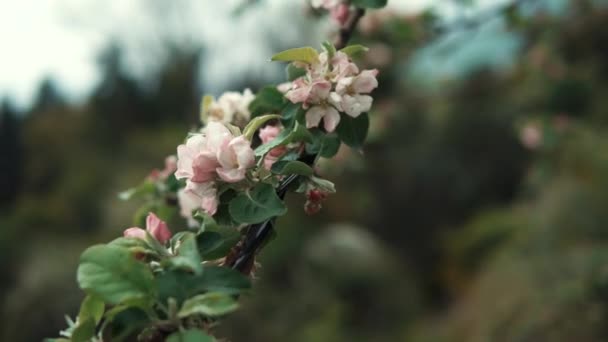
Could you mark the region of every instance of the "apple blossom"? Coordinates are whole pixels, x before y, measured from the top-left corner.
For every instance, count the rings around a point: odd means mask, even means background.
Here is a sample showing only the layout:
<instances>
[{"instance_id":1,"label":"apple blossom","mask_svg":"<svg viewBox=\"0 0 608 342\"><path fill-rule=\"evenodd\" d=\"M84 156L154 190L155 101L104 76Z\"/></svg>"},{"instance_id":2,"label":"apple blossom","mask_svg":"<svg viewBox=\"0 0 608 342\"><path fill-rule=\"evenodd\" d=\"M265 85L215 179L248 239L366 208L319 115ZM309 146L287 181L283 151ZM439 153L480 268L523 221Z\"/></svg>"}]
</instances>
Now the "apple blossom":
<instances>
[{"instance_id":1,"label":"apple blossom","mask_svg":"<svg viewBox=\"0 0 608 342\"><path fill-rule=\"evenodd\" d=\"M197 183L188 181L185 188L179 190L177 195L180 209L181 216L187 218L191 226L197 225L195 220L194 222L192 214L194 210L202 209L207 214L212 216L216 213L218 205L217 190L213 182L203 183Z\"/></svg>"},{"instance_id":2,"label":"apple blossom","mask_svg":"<svg viewBox=\"0 0 608 342\"><path fill-rule=\"evenodd\" d=\"M228 128L222 123L210 121L201 134L197 134L191 137L183 144L177 147L178 154L177 167L175 175L179 179L185 179L197 183L213 182L218 177L227 182L237 182L244 179L246 170L255 164L254 155L249 142L242 136L234 137Z\"/></svg>"},{"instance_id":3,"label":"apple blossom","mask_svg":"<svg viewBox=\"0 0 608 342\"><path fill-rule=\"evenodd\" d=\"M347 22L350 15L350 5L346 1L342 0L312 0L311 3L312 7L317 8L323 8L329 11L331 16L335 21L341 25L343 25Z\"/></svg>"},{"instance_id":4,"label":"apple blossom","mask_svg":"<svg viewBox=\"0 0 608 342\"><path fill-rule=\"evenodd\" d=\"M243 93L235 92L226 92L220 96L217 100L212 101L206 109L207 121L217 121L234 124L241 127L245 125L250 118L251 114L248 108L250 103L255 99L255 96L250 89L245 89Z\"/></svg>"},{"instance_id":5,"label":"apple blossom","mask_svg":"<svg viewBox=\"0 0 608 342\"><path fill-rule=\"evenodd\" d=\"M136 238L143 239L146 237L146 231L157 240L161 243L164 244L170 240L172 234L168 227L166 223L159 218L154 213L150 212L146 219L146 230L142 229L138 227L132 227L125 230L123 234L126 237Z\"/></svg>"},{"instance_id":6,"label":"apple blossom","mask_svg":"<svg viewBox=\"0 0 608 342\"><path fill-rule=\"evenodd\" d=\"M172 234L167 225L166 222L163 221L157 216L154 213L150 212L146 219L146 230L154 237L163 244L170 240Z\"/></svg>"},{"instance_id":7,"label":"apple blossom","mask_svg":"<svg viewBox=\"0 0 608 342\"><path fill-rule=\"evenodd\" d=\"M254 153L250 146L250 142L243 135L230 140L225 140L218 154L218 161L221 167L217 168L217 172L221 179L227 182L232 183L237 182L245 178L245 174L247 169L255 164L255 158Z\"/></svg>"},{"instance_id":8,"label":"apple blossom","mask_svg":"<svg viewBox=\"0 0 608 342\"><path fill-rule=\"evenodd\" d=\"M322 119L325 131L333 133L340 121L340 111L356 119L360 114L370 110L373 100L368 94L378 86L377 75L379 71L375 69L360 71L347 54L341 51L335 52L332 57L326 51L319 54L317 60L309 64L295 63L306 68L306 74L292 82L291 88L285 93L285 97L293 103L302 103L303 109L308 109L305 116L307 128L318 127Z\"/></svg>"}]
</instances>

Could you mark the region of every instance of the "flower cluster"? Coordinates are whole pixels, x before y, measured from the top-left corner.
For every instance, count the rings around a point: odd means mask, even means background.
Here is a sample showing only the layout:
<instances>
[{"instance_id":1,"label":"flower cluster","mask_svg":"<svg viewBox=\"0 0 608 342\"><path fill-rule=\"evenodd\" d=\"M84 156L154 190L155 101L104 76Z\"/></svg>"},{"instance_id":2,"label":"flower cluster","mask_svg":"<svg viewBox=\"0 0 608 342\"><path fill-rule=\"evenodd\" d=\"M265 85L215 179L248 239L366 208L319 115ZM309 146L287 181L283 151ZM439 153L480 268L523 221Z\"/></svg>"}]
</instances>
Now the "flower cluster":
<instances>
[{"instance_id":1,"label":"flower cluster","mask_svg":"<svg viewBox=\"0 0 608 342\"><path fill-rule=\"evenodd\" d=\"M341 25L344 25L348 20L350 16L350 5L344 0L312 0L311 3L312 7L317 8L323 8L329 11L331 16L335 21Z\"/></svg>"},{"instance_id":2,"label":"flower cluster","mask_svg":"<svg viewBox=\"0 0 608 342\"><path fill-rule=\"evenodd\" d=\"M322 119L324 127L327 132L333 132L340 121L340 111L356 119L360 114L370 110L373 100L368 94L379 85L376 77L378 73L377 69L359 71L357 65L352 62L346 53L339 51L332 54L326 51L319 54L315 62L306 64L297 62L298 65L306 68L306 74L294 80L284 96L293 103L302 103L303 108L307 109L306 116L306 128L317 127Z\"/></svg>"},{"instance_id":3,"label":"flower cluster","mask_svg":"<svg viewBox=\"0 0 608 342\"><path fill-rule=\"evenodd\" d=\"M203 121L217 121L242 127L249 121L251 114L248 107L255 98L255 96L250 89L245 89L243 93L235 92L225 92L216 100L211 97L205 97L203 105Z\"/></svg>"},{"instance_id":4,"label":"flower cluster","mask_svg":"<svg viewBox=\"0 0 608 342\"><path fill-rule=\"evenodd\" d=\"M179 145L177 149L178 154L177 169L175 175L177 179L186 179L186 187L178 192L178 198L183 216L191 219L193 210L200 209L210 215L215 214L218 205L217 190L217 182L235 183L245 179L247 169L255 165L255 157L249 141L242 135L235 136L224 124L216 121L210 121L200 134L195 134L188 139L185 144Z\"/></svg>"}]
</instances>

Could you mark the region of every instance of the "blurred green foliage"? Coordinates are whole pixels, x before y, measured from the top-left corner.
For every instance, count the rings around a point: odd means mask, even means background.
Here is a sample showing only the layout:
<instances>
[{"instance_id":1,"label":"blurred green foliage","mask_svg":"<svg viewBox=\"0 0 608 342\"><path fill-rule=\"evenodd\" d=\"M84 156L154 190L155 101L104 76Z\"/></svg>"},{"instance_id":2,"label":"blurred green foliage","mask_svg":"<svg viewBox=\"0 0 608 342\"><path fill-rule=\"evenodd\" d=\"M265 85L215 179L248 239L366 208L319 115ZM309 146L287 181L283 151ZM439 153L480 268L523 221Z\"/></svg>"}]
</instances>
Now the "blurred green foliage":
<instances>
[{"instance_id":1,"label":"blurred green foliage","mask_svg":"<svg viewBox=\"0 0 608 342\"><path fill-rule=\"evenodd\" d=\"M458 32L437 34L435 15L404 16L391 12L369 12L355 41L371 47L360 63L380 69L380 83L370 120L371 132L363 156L344 149L338 153L338 162L322 167L328 178L336 180L337 194L329 199L319 216L305 217L301 198L289 198L289 214L277 222L278 234L262 253L252 296L245 298L241 310L220 325L218 335L240 341L607 341L608 297L608 177L608 30L608 9L597 1L571 0L563 11L511 7L498 15L501 25L459 28ZM125 71L120 50L111 45L99 60L103 78L84 106L69 105L51 80L41 84L38 99L27 113L18 113L6 99L0 109L1 190L0 211L0 293L3 301L0 341L38 341L64 327L63 312L75 314L82 295L75 287L75 266L84 246L113 239L130 225L135 205L116 200L117 192L139 183L152 168L159 167L198 118L197 68L203 49L177 50L155 74L153 86L138 83ZM491 63L486 49L462 51L479 33L493 27L504 37L515 37L508 63ZM438 51L453 62L430 73L420 73L415 62ZM449 33L461 36L455 46L436 47ZM525 129L530 128L538 139L526 142ZM484 31L479 44L495 36ZM184 223L176 218L169 224L177 228Z\"/></svg>"}]
</instances>

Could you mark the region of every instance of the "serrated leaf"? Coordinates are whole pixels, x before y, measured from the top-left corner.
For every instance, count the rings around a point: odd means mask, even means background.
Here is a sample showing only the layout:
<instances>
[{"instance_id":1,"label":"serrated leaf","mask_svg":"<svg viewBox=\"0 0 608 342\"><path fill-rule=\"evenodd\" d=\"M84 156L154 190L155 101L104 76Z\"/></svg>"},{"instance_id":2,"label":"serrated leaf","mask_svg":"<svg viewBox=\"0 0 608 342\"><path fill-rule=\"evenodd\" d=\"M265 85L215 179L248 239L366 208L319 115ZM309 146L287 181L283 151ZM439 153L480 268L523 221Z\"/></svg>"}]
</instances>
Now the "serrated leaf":
<instances>
[{"instance_id":1,"label":"serrated leaf","mask_svg":"<svg viewBox=\"0 0 608 342\"><path fill-rule=\"evenodd\" d=\"M238 302L231 296L227 294L219 292L213 292L192 297L184 302L181 309L178 314L179 318L184 318L194 314L199 314L210 317L215 317L225 315L236 310L238 307Z\"/></svg>"},{"instance_id":2,"label":"serrated leaf","mask_svg":"<svg viewBox=\"0 0 608 342\"><path fill-rule=\"evenodd\" d=\"M77 273L77 279L80 287L88 293L95 294L110 304L119 304L128 300L151 298L155 292L152 272L146 265L135 260L131 253L127 249L109 245L97 245L89 248L81 255L80 262Z\"/></svg>"},{"instance_id":3,"label":"serrated leaf","mask_svg":"<svg viewBox=\"0 0 608 342\"><path fill-rule=\"evenodd\" d=\"M366 52L370 49L360 44L353 44L355 45L350 45L343 48L340 51L348 55L349 56L353 56L362 52Z\"/></svg>"},{"instance_id":4,"label":"serrated leaf","mask_svg":"<svg viewBox=\"0 0 608 342\"><path fill-rule=\"evenodd\" d=\"M240 223L246 223L250 224L259 223L271 218L285 214L288 211L283 202L277 195L273 186L269 184L260 183L250 190L239 194L229 203L229 212L233 219Z\"/></svg>"},{"instance_id":5,"label":"serrated leaf","mask_svg":"<svg viewBox=\"0 0 608 342\"><path fill-rule=\"evenodd\" d=\"M285 175L295 174L305 176L310 176L314 174L313 169L308 165L300 161L285 161L281 160L276 162L272 166L271 171L276 174Z\"/></svg>"},{"instance_id":6,"label":"serrated leaf","mask_svg":"<svg viewBox=\"0 0 608 342\"><path fill-rule=\"evenodd\" d=\"M257 130L265 123L270 120L276 119L280 119L282 115L274 114L265 115L256 117L249 122L243 131L243 135L246 139L251 140Z\"/></svg>"},{"instance_id":7,"label":"serrated leaf","mask_svg":"<svg viewBox=\"0 0 608 342\"><path fill-rule=\"evenodd\" d=\"M347 115L342 115L340 122L336 129L336 131L341 141L347 145L353 148L361 148L366 138L369 127L369 118L367 113L363 113L356 118L353 118Z\"/></svg>"},{"instance_id":8,"label":"serrated leaf","mask_svg":"<svg viewBox=\"0 0 608 342\"><path fill-rule=\"evenodd\" d=\"M102 299L94 295L87 295L81 304L78 316L78 321L84 321L87 319L91 318L95 324L99 323L104 313L105 308L105 304Z\"/></svg>"},{"instance_id":9,"label":"serrated leaf","mask_svg":"<svg viewBox=\"0 0 608 342\"><path fill-rule=\"evenodd\" d=\"M273 61L296 62L294 61L302 62L310 64L318 61L318 54L317 50L311 47L303 47L299 48L296 48L283 51L276 54L270 59Z\"/></svg>"},{"instance_id":10,"label":"serrated leaf","mask_svg":"<svg viewBox=\"0 0 608 342\"><path fill-rule=\"evenodd\" d=\"M364 8L369 8L376 9L381 8L386 6L388 0L351 0L351 4L357 7Z\"/></svg>"},{"instance_id":11,"label":"serrated leaf","mask_svg":"<svg viewBox=\"0 0 608 342\"><path fill-rule=\"evenodd\" d=\"M168 342L213 342L216 340L207 334L200 330L190 329L191 330L179 331L174 333L169 336L166 340Z\"/></svg>"}]
</instances>

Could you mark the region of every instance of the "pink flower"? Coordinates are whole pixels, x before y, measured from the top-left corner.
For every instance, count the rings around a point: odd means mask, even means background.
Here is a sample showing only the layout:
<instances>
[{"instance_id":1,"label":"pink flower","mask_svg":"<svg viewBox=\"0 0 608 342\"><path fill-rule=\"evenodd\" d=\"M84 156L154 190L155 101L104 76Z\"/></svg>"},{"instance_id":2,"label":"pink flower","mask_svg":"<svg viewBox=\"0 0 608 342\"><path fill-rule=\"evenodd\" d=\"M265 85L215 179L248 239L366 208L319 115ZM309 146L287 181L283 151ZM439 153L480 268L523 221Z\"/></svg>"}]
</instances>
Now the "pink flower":
<instances>
[{"instance_id":1,"label":"pink flower","mask_svg":"<svg viewBox=\"0 0 608 342\"><path fill-rule=\"evenodd\" d=\"M138 227L132 227L125 230L123 234L126 237L142 239L145 239L146 235L146 231L152 236L161 243L164 244L171 239L172 234L168 227L166 223L158 218L154 213L150 212L146 219L146 230L144 230Z\"/></svg>"},{"instance_id":2,"label":"pink flower","mask_svg":"<svg viewBox=\"0 0 608 342\"><path fill-rule=\"evenodd\" d=\"M285 97L293 103L303 103L303 107L307 109L310 104L316 104L326 99L329 94L332 87L330 82L322 78L314 79L310 81L302 77L295 80L292 84L292 89L285 94Z\"/></svg>"},{"instance_id":3,"label":"pink flower","mask_svg":"<svg viewBox=\"0 0 608 342\"><path fill-rule=\"evenodd\" d=\"M160 170L159 177L162 179L166 179L177 170L177 157L173 155L172 155L165 158L165 167L161 172Z\"/></svg>"},{"instance_id":4,"label":"pink flower","mask_svg":"<svg viewBox=\"0 0 608 342\"><path fill-rule=\"evenodd\" d=\"M329 10L332 18L341 26L345 25L348 20L350 16L350 7L348 4L342 3L332 8Z\"/></svg>"},{"instance_id":5,"label":"pink flower","mask_svg":"<svg viewBox=\"0 0 608 342\"><path fill-rule=\"evenodd\" d=\"M536 150L542 145L543 135L540 125L536 123L527 123L520 133L520 139L523 145L527 148L531 150Z\"/></svg>"},{"instance_id":6,"label":"pink flower","mask_svg":"<svg viewBox=\"0 0 608 342\"><path fill-rule=\"evenodd\" d=\"M284 128L277 126L268 125L259 130L259 136L263 144L267 143L271 141L277 137L281 132ZM283 155L287 150L286 146L279 146L271 149L265 157L264 162L264 167L269 170L279 157Z\"/></svg>"},{"instance_id":7,"label":"pink flower","mask_svg":"<svg viewBox=\"0 0 608 342\"><path fill-rule=\"evenodd\" d=\"M136 227L132 227L127 229L123 232L124 237L131 238L145 239L146 235L146 231L143 229Z\"/></svg>"},{"instance_id":8,"label":"pink flower","mask_svg":"<svg viewBox=\"0 0 608 342\"><path fill-rule=\"evenodd\" d=\"M349 56L342 52L338 51L334 56L331 61L332 68L332 75L333 73L332 81L336 82L340 80L345 77L355 76L359 71L357 65L351 62Z\"/></svg>"},{"instance_id":9,"label":"pink flower","mask_svg":"<svg viewBox=\"0 0 608 342\"><path fill-rule=\"evenodd\" d=\"M243 136L239 136L229 141L225 139L224 143L218 153L217 158L220 165L216 170L221 179L227 182L232 183L240 181L245 178L246 170L255 165L255 158L254 153L250 146L250 142Z\"/></svg>"},{"instance_id":10,"label":"pink flower","mask_svg":"<svg viewBox=\"0 0 608 342\"><path fill-rule=\"evenodd\" d=\"M327 105L320 105L310 108L306 113L306 124L307 128L317 127L322 119L324 123L324 127L327 132L333 132L338 124L340 120L340 115L337 110L333 106Z\"/></svg>"},{"instance_id":11,"label":"pink flower","mask_svg":"<svg viewBox=\"0 0 608 342\"><path fill-rule=\"evenodd\" d=\"M206 213L211 216L216 213L218 204L217 193L214 183L196 183L188 181L185 188L180 190L178 193L178 201L181 209L180 214L184 217L188 219L191 226L195 226L196 222L193 218L193 211L196 210L201 209Z\"/></svg>"},{"instance_id":12,"label":"pink flower","mask_svg":"<svg viewBox=\"0 0 608 342\"><path fill-rule=\"evenodd\" d=\"M150 212L146 219L146 230L156 239L163 244L170 240L172 234L168 227L166 223L158 218L154 213Z\"/></svg>"},{"instance_id":13,"label":"pink flower","mask_svg":"<svg viewBox=\"0 0 608 342\"><path fill-rule=\"evenodd\" d=\"M371 70L366 70L362 71L359 75L352 77L347 77L341 78L338 82L336 86L336 90L339 94L350 93L369 93L378 86L378 82L376 78L378 71L375 69Z\"/></svg>"},{"instance_id":14,"label":"pink flower","mask_svg":"<svg viewBox=\"0 0 608 342\"><path fill-rule=\"evenodd\" d=\"M197 183L213 182L217 176L227 182L237 182L245 178L246 170L255 164L254 153L250 146L250 142L242 136L234 137L225 125L218 122L210 121L203 131L203 134L190 137L185 144L178 146L178 156L176 178L188 180Z\"/></svg>"}]
</instances>

